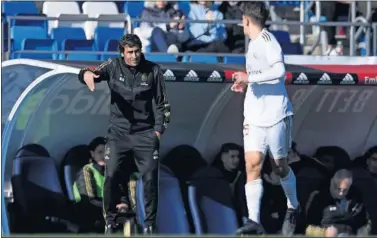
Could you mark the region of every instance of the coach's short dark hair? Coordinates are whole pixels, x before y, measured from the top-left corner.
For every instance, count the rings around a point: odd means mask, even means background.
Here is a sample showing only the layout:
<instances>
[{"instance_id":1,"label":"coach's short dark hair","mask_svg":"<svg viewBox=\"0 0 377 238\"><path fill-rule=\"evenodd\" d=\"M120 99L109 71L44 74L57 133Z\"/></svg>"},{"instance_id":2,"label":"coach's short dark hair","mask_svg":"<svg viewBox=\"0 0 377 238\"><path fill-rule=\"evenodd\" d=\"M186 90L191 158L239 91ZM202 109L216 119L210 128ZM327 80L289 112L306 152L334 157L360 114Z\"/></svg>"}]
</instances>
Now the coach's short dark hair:
<instances>
[{"instance_id":1,"label":"coach's short dark hair","mask_svg":"<svg viewBox=\"0 0 377 238\"><path fill-rule=\"evenodd\" d=\"M142 43L139 37L135 34L127 34L123 36L119 42L118 46L118 50L122 53L124 52L124 47L137 47L141 49L142 47Z\"/></svg>"},{"instance_id":2,"label":"coach's short dark hair","mask_svg":"<svg viewBox=\"0 0 377 238\"><path fill-rule=\"evenodd\" d=\"M258 26L264 27L269 15L269 11L268 10L265 3L262 1L246 1L241 4L241 12L242 10L244 16L249 17L254 23L260 25Z\"/></svg>"}]
</instances>

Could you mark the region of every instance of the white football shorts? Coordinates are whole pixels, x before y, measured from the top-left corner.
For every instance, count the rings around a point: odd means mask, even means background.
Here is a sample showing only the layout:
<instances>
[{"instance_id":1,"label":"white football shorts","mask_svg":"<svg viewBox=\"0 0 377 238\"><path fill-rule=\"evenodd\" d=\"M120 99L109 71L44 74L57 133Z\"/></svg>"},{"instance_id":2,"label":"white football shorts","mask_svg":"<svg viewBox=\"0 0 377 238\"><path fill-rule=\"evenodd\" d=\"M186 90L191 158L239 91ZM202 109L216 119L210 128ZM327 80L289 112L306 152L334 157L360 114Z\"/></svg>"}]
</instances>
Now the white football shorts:
<instances>
[{"instance_id":1,"label":"white football shorts","mask_svg":"<svg viewBox=\"0 0 377 238\"><path fill-rule=\"evenodd\" d=\"M273 158L274 159L279 159L286 158L290 149L292 141L292 134L293 116L288 116L276 124L270 127L261 127L250 125L245 121L244 124L243 137L244 135L244 146L245 152L256 151L263 153L265 156L268 151Z\"/></svg>"}]
</instances>

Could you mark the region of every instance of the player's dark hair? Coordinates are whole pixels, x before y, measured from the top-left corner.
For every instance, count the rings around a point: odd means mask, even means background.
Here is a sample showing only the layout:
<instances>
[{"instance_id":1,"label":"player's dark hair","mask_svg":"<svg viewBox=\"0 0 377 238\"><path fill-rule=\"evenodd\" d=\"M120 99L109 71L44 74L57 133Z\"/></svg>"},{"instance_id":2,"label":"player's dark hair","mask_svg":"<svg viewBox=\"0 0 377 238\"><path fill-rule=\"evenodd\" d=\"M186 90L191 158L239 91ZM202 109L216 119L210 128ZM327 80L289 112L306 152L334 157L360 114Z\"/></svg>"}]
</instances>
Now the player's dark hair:
<instances>
[{"instance_id":1,"label":"player's dark hair","mask_svg":"<svg viewBox=\"0 0 377 238\"><path fill-rule=\"evenodd\" d=\"M106 139L103 137L98 137L94 138L89 144L88 147L90 151L94 151L99 145L105 145L106 143Z\"/></svg>"},{"instance_id":2,"label":"player's dark hair","mask_svg":"<svg viewBox=\"0 0 377 238\"><path fill-rule=\"evenodd\" d=\"M142 43L139 37L135 34L125 34L120 40L118 45L118 49L120 53L123 53L125 47L137 47L141 49L142 47Z\"/></svg>"},{"instance_id":3,"label":"player's dark hair","mask_svg":"<svg viewBox=\"0 0 377 238\"><path fill-rule=\"evenodd\" d=\"M242 3L240 7L242 11L244 16L248 17L254 23L260 26L261 27L265 27L265 25L269 15L269 12L264 1L247 1Z\"/></svg>"}]
</instances>

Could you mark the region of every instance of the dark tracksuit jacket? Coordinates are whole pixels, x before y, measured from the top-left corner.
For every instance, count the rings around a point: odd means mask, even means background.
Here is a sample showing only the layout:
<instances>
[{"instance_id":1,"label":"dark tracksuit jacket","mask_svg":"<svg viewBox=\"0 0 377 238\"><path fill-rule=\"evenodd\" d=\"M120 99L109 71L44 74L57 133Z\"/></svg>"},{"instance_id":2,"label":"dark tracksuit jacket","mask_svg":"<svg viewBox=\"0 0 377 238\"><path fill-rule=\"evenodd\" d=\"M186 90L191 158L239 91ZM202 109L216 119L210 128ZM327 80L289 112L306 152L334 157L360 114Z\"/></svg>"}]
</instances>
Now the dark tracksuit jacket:
<instances>
[{"instance_id":1,"label":"dark tracksuit jacket","mask_svg":"<svg viewBox=\"0 0 377 238\"><path fill-rule=\"evenodd\" d=\"M134 171L139 171L142 177L144 190L145 218L146 225L154 225L157 211L158 187L159 139L155 132L163 133L169 122L170 116L170 107L167 96L162 72L158 65L145 59L142 55L139 65L135 67L128 66L122 57L108 60L92 71L96 74L100 76L97 82L106 81L109 87L111 95L110 114L110 119L108 131L108 140L105 150L106 173L104 188L104 208L107 224L113 224L117 213L116 208L117 199L120 195L119 186L119 176L125 175L128 179ZM84 73L90 70L86 68L80 71L78 79L84 84L83 77ZM155 102L155 110L153 110L153 99Z\"/></svg>"},{"instance_id":2,"label":"dark tracksuit jacket","mask_svg":"<svg viewBox=\"0 0 377 238\"><path fill-rule=\"evenodd\" d=\"M329 186L325 186L321 190L313 192L307 215L307 224L310 225L320 226L324 228L332 226L336 227L340 233L356 234L358 229L368 224L368 215L362 202L361 194L355 188L351 188L346 198L341 201L332 197L329 190Z\"/></svg>"}]
</instances>

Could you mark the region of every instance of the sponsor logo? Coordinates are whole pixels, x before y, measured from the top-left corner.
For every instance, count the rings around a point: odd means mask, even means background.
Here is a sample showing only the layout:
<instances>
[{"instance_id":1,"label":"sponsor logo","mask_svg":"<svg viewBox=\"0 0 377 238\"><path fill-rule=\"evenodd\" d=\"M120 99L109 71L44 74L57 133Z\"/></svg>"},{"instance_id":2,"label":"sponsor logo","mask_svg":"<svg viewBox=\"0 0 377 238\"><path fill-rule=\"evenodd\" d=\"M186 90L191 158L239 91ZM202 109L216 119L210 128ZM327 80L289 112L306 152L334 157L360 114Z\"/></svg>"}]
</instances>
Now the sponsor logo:
<instances>
[{"instance_id":1,"label":"sponsor logo","mask_svg":"<svg viewBox=\"0 0 377 238\"><path fill-rule=\"evenodd\" d=\"M365 77L365 84L377 84L377 76L375 77Z\"/></svg>"},{"instance_id":2,"label":"sponsor logo","mask_svg":"<svg viewBox=\"0 0 377 238\"><path fill-rule=\"evenodd\" d=\"M163 75L165 80L168 81L176 81L176 78L174 74L171 70L167 69Z\"/></svg>"},{"instance_id":3,"label":"sponsor logo","mask_svg":"<svg viewBox=\"0 0 377 238\"><path fill-rule=\"evenodd\" d=\"M248 70L248 74L251 75L260 74L263 72L260 70L250 70L252 69Z\"/></svg>"},{"instance_id":4,"label":"sponsor logo","mask_svg":"<svg viewBox=\"0 0 377 238\"><path fill-rule=\"evenodd\" d=\"M306 74L302 73L300 73L300 74L296 79L294 82L294 84L309 84L310 82L307 77Z\"/></svg>"},{"instance_id":5,"label":"sponsor logo","mask_svg":"<svg viewBox=\"0 0 377 238\"><path fill-rule=\"evenodd\" d=\"M196 82L199 81L199 78L196 72L192 70L190 70L186 76L185 76L183 80L186 81Z\"/></svg>"},{"instance_id":6,"label":"sponsor logo","mask_svg":"<svg viewBox=\"0 0 377 238\"><path fill-rule=\"evenodd\" d=\"M209 78L206 80L209 82L222 82L223 80L219 72L217 71L213 71Z\"/></svg>"},{"instance_id":7,"label":"sponsor logo","mask_svg":"<svg viewBox=\"0 0 377 238\"><path fill-rule=\"evenodd\" d=\"M317 83L320 84L332 84L332 82L330 76L326 73L324 73L321 77Z\"/></svg>"},{"instance_id":8,"label":"sponsor logo","mask_svg":"<svg viewBox=\"0 0 377 238\"><path fill-rule=\"evenodd\" d=\"M355 84L355 82L352 76L353 75L347 74L346 75L342 80L340 83L341 84L346 84L350 85L351 84Z\"/></svg>"},{"instance_id":9,"label":"sponsor logo","mask_svg":"<svg viewBox=\"0 0 377 238\"><path fill-rule=\"evenodd\" d=\"M72 90L63 90L57 93L50 101L48 107L49 108L48 113L52 115L66 114L67 115L80 115L88 113L92 115L99 115L107 116L109 115L110 95L107 91L99 90L97 89L93 92L89 93L87 89L80 89L76 91Z\"/></svg>"}]
</instances>

